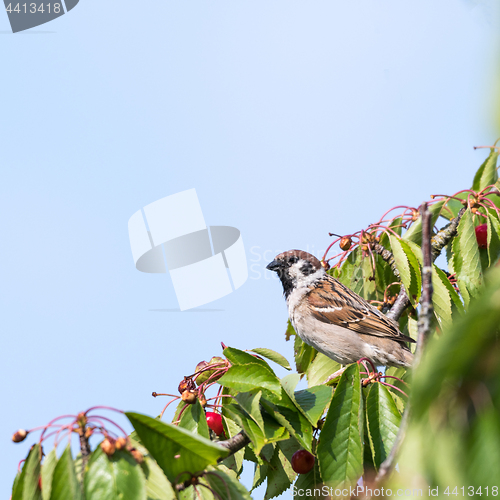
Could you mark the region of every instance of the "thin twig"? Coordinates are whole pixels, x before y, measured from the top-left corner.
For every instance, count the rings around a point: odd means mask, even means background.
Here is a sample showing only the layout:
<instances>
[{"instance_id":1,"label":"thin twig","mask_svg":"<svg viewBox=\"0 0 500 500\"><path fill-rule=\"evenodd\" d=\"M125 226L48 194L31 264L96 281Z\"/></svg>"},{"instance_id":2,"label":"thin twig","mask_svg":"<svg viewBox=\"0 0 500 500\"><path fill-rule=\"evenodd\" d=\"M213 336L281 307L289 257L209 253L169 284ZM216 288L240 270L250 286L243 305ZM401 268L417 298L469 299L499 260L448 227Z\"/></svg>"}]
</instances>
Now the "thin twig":
<instances>
[{"instance_id":1,"label":"thin twig","mask_svg":"<svg viewBox=\"0 0 500 500\"><path fill-rule=\"evenodd\" d=\"M423 266L423 287L421 305L421 310L418 325L418 336L417 349L413 365L413 370L417 367L420 361L424 345L430 335L430 325L433 312L432 303L432 274L433 248L431 240L431 214L428 209L427 203L424 202L420 208L420 212L422 216L422 240ZM403 416L396 439L389 455L381 465L375 480L375 484L380 484L393 470L395 466L397 457L405 437L411 412L411 401L409 400L406 405Z\"/></svg>"},{"instance_id":2,"label":"thin twig","mask_svg":"<svg viewBox=\"0 0 500 500\"><path fill-rule=\"evenodd\" d=\"M445 246L449 243L456 234L459 223L465 211L465 207L460 210L455 218L447 225L431 238L432 261L436 260ZM401 285L401 290L391 310L385 315L394 321L398 321L404 311L410 303L407 293L403 285ZM388 263L396 276L399 278L399 273L396 268L393 254L388 250L379 244L375 244L372 249L383 258L382 259ZM432 226L429 221L429 228Z\"/></svg>"}]
</instances>

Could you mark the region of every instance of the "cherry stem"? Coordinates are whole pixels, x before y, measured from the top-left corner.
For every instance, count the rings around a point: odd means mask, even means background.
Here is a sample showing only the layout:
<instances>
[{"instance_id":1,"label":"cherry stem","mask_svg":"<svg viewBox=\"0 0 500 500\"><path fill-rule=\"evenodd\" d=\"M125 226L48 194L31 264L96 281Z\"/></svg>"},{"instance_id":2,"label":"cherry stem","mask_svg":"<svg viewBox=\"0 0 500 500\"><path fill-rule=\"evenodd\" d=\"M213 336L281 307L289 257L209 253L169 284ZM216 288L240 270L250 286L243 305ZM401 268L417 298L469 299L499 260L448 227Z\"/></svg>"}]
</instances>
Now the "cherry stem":
<instances>
[{"instance_id":1,"label":"cherry stem","mask_svg":"<svg viewBox=\"0 0 500 500\"><path fill-rule=\"evenodd\" d=\"M486 148L487 149L495 149L500 150L500 147L495 145L493 146L474 146L474 150ZM498 140L494 143L498 142Z\"/></svg>"},{"instance_id":2,"label":"cherry stem","mask_svg":"<svg viewBox=\"0 0 500 500\"><path fill-rule=\"evenodd\" d=\"M373 372L376 373L376 368L373 363L369 358L365 357L358 359L358 364L363 361L367 361L372 367L373 368Z\"/></svg>"},{"instance_id":3,"label":"cherry stem","mask_svg":"<svg viewBox=\"0 0 500 500\"><path fill-rule=\"evenodd\" d=\"M41 434L40 438L40 442L42 442L44 435L48 427L52 426L53 423L60 419L67 418L71 418L76 419L76 415L64 415L57 417L50 421L47 425L43 432Z\"/></svg>"},{"instance_id":4,"label":"cherry stem","mask_svg":"<svg viewBox=\"0 0 500 500\"><path fill-rule=\"evenodd\" d=\"M173 399L167 403L167 405L165 406L160 414L160 419L162 418L164 413L170 404L180 398L177 396L175 396L174 399Z\"/></svg>"},{"instance_id":5,"label":"cherry stem","mask_svg":"<svg viewBox=\"0 0 500 500\"><path fill-rule=\"evenodd\" d=\"M125 413L123 411L112 407L106 406L96 406L89 408L84 414L86 415L91 411L95 409L104 409L117 412L123 414Z\"/></svg>"},{"instance_id":6,"label":"cherry stem","mask_svg":"<svg viewBox=\"0 0 500 500\"><path fill-rule=\"evenodd\" d=\"M397 377L389 375L382 375L378 378L390 378L395 379L402 383L408 387L409 387L407 383L401 379Z\"/></svg>"},{"instance_id":7,"label":"cherry stem","mask_svg":"<svg viewBox=\"0 0 500 500\"><path fill-rule=\"evenodd\" d=\"M102 419L112 424L116 427L123 433L126 438L128 435L123 428L118 425L117 423L110 419L106 417L102 416L98 415L100 416L91 416L94 418ZM121 413L123 413L122 411Z\"/></svg>"},{"instance_id":8,"label":"cherry stem","mask_svg":"<svg viewBox=\"0 0 500 500\"><path fill-rule=\"evenodd\" d=\"M409 396L403 391L397 387L393 385L386 382L381 381L378 383L380 383L386 386L396 390L400 392L407 397Z\"/></svg>"}]
</instances>

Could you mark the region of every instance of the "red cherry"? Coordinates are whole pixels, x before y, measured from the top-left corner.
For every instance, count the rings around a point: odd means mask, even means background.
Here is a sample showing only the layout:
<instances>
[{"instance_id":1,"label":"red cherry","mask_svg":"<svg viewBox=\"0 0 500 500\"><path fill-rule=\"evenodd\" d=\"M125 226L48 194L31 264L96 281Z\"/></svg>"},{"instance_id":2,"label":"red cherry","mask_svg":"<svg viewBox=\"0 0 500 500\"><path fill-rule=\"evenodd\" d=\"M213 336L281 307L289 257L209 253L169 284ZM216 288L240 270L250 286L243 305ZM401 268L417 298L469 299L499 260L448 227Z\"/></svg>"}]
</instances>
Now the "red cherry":
<instances>
[{"instance_id":1,"label":"red cherry","mask_svg":"<svg viewBox=\"0 0 500 500\"><path fill-rule=\"evenodd\" d=\"M291 464L294 471L299 474L305 474L311 471L314 467L315 457L309 452L305 450L296 451L292 457Z\"/></svg>"},{"instance_id":2,"label":"red cherry","mask_svg":"<svg viewBox=\"0 0 500 500\"><path fill-rule=\"evenodd\" d=\"M476 227L475 229L476 237L478 243L478 247L483 249L487 248L487 224L483 224L481 225Z\"/></svg>"},{"instance_id":3,"label":"red cherry","mask_svg":"<svg viewBox=\"0 0 500 500\"><path fill-rule=\"evenodd\" d=\"M219 413L211 412L207 412L206 415L206 420L209 428L214 431L217 436L220 436L223 432L222 416Z\"/></svg>"}]
</instances>

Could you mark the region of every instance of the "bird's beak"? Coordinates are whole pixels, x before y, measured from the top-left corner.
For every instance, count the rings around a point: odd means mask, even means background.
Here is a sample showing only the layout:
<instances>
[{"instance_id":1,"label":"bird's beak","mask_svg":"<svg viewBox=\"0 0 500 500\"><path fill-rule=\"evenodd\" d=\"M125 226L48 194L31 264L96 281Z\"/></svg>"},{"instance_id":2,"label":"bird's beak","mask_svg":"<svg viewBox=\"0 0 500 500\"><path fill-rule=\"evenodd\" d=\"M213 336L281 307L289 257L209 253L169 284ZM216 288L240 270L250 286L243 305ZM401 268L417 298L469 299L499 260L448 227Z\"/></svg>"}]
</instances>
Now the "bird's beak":
<instances>
[{"instance_id":1,"label":"bird's beak","mask_svg":"<svg viewBox=\"0 0 500 500\"><path fill-rule=\"evenodd\" d=\"M277 260L273 260L273 261L269 263L266 267L266 269L277 272L281 269L283 265L282 262L281 262Z\"/></svg>"}]
</instances>

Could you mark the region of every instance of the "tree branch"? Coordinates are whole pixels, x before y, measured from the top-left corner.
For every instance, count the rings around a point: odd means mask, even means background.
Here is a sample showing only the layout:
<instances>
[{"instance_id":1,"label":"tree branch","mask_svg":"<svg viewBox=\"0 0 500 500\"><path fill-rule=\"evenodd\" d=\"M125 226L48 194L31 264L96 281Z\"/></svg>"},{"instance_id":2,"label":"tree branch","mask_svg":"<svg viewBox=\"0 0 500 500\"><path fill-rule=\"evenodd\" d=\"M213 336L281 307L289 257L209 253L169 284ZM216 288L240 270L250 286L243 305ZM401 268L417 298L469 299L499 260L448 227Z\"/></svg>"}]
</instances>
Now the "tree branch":
<instances>
[{"instance_id":1,"label":"tree branch","mask_svg":"<svg viewBox=\"0 0 500 500\"><path fill-rule=\"evenodd\" d=\"M457 233L458 226L461 219L466 210L464 206L458 213L456 217L447 225L440 230L437 234L433 236L431 240L432 252L432 261L436 260L436 259L440 254L442 250Z\"/></svg>"},{"instance_id":2,"label":"tree branch","mask_svg":"<svg viewBox=\"0 0 500 500\"><path fill-rule=\"evenodd\" d=\"M466 209L464 206L459 212L455 218L430 239L430 243L432 258L432 262L438 257L443 249L451 240L456 234L459 223ZM398 321L404 311L410 303L407 293L403 285L401 285L400 292L393 306L386 316L395 321ZM378 243L372 246L373 251L381 256L383 260L389 264L396 277L400 280L400 274L396 267L394 256L391 252Z\"/></svg>"},{"instance_id":3,"label":"tree branch","mask_svg":"<svg viewBox=\"0 0 500 500\"><path fill-rule=\"evenodd\" d=\"M227 440L221 441L218 444L228 449L230 452L228 456L230 456L234 454L243 448L250 443L250 440L244 431L240 431L240 432L231 438Z\"/></svg>"},{"instance_id":4,"label":"tree branch","mask_svg":"<svg viewBox=\"0 0 500 500\"><path fill-rule=\"evenodd\" d=\"M422 215L422 243L423 265L423 286L421 304L421 309L418 322L418 334L417 349L413 364L413 370L417 367L420 362L424 346L430 335L431 329L430 327L433 313L432 298L433 289L432 286L432 263L435 257L433 257L433 247L431 239L431 222L432 216L428 209L427 203L424 202L419 210ZM381 465L374 483L379 484L391 473L395 466L396 460L405 437L411 412L411 400L409 400L406 406L395 442L388 457ZM440 252L446 243L441 246ZM456 233L456 226L453 231ZM463 216L463 211L459 216Z\"/></svg>"}]
</instances>

